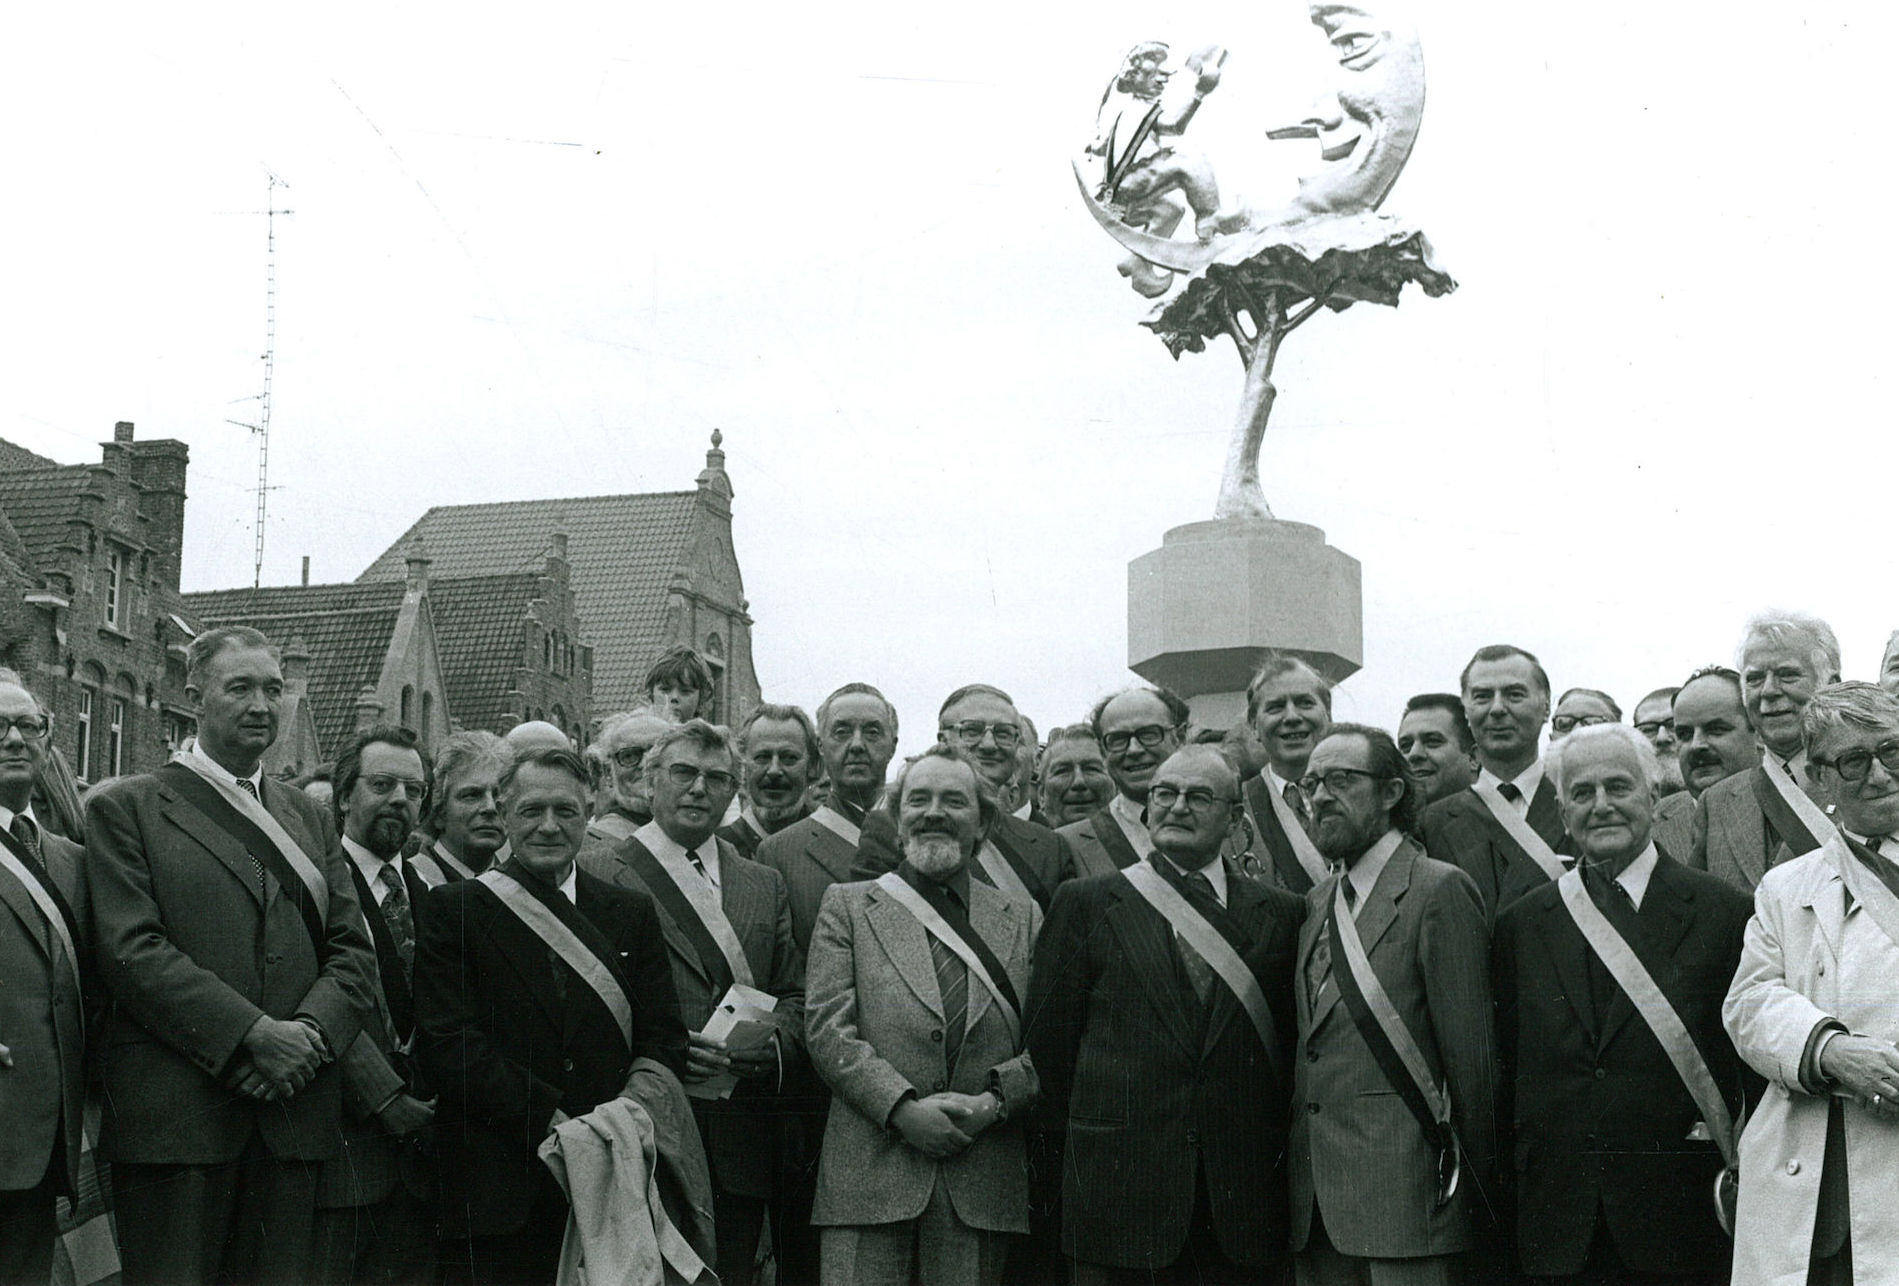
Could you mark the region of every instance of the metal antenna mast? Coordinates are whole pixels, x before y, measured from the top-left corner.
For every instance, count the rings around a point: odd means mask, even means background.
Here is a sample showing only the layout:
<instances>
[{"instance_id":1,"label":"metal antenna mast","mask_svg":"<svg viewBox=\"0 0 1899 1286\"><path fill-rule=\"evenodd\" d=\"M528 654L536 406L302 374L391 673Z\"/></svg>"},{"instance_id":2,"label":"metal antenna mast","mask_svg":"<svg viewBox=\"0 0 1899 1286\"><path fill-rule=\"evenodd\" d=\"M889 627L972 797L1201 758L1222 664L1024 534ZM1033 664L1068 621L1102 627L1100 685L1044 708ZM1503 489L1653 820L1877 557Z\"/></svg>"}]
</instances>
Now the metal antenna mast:
<instances>
[{"instance_id":1,"label":"metal antenna mast","mask_svg":"<svg viewBox=\"0 0 1899 1286\"><path fill-rule=\"evenodd\" d=\"M290 186L267 168L269 179L266 204L267 238L266 346L262 357L264 372L258 423L253 424L231 420L227 422L249 429L258 439L259 447L256 508L254 524L254 589L260 588L264 553L268 482L268 468L275 339L275 260L274 219L277 214L291 215L293 210L275 208L275 188Z\"/></svg>"}]
</instances>

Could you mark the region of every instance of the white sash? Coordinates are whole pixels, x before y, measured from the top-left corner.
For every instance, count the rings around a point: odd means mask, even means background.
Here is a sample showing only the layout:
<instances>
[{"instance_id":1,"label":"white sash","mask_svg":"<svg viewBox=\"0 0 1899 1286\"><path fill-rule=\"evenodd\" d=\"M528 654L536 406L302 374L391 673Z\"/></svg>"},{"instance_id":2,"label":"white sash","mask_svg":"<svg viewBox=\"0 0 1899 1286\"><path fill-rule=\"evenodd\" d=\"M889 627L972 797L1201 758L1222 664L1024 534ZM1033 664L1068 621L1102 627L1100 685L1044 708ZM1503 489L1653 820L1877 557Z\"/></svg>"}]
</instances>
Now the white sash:
<instances>
[{"instance_id":1,"label":"white sash","mask_svg":"<svg viewBox=\"0 0 1899 1286\"><path fill-rule=\"evenodd\" d=\"M429 850L415 855L409 861L428 887L435 888L449 881L449 871L453 870L463 879L475 878L475 872L449 853L438 839Z\"/></svg>"},{"instance_id":2,"label":"white sash","mask_svg":"<svg viewBox=\"0 0 1899 1286\"><path fill-rule=\"evenodd\" d=\"M1503 798L1496 787L1486 782L1473 783L1470 788L1487 808L1506 832L1552 881L1559 880L1565 872L1565 866L1550 846L1529 824L1525 816L1518 813L1514 806Z\"/></svg>"},{"instance_id":3,"label":"white sash","mask_svg":"<svg viewBox=\"0 0 1899 1286\"><path fill-rule=\"evenodd\" d=\"M1414 1083L1421 1092L1435 1119L1441 1125L1448 1125L1451 1118L1451 1106L1447 1093L1436 1081L1413 1035L1405 1024L1369 962L1344 893L1345 875L1340 875L1334 891L1334 914L1339 927L1339 937L1346 963L1373 1017L1399 1056Z\"/></svg>"},{"instance_id":4,"label":"white sash","mask_svg":"<svg viewBox=\"0 0 1899 1286\"><path fill-rule=\"evenodd\" d=\"M48 922L52 935L64 952L74 978L75 989L79 990L81 981L77 954L66 920L48 892L38 879L32 875L6 844L0 842L0 868L20 883ZM84 992L80 992L82 1014Z\"/></svg>"},{"instance_id":5,"label":"white sash","mask_svg":"<svg viewBox=\"0 0 1899 1286\"><path fill-rule=\"evenodd\" d=\"M1013 896L1032 901L1032 895L1010 862L991 841L986 839L976 854L976 859L993 885L999 889Z\"/></svg>"},{"instance_id":6,"label":"white sash","mask_svg":"<svg viewBox=\"0 0 1899 1286\"><path fill-rule=\"evenodd\" d=\"M1108 812L1139 858L1144 861L1152 855L1154 850L1150 832L1136 820L1130 820L1116 804L1126 798L1118 794L1108 805Z\"/></svg>"},{"instance_id":7,"label":"white sash","mask_svg":"<svg viewBox=\"0 0 1899 1286\"><path fill-rule=\"evenodd\" d=\"M506 907L551 948L596 992L612 1014L630 1052L632 1048L632 1010L625 993L606 966L575 933L511 876L497 869L492 869L475 878L494 892Z\"/></svg>"},{"instance_id":8,"label":"white sash","mask_svg":"<svg viewBox=\"0 0 1899 1286\"><path fill-rule=\"evenodd\" d=\"M616 813L608 812L592 820L590 827L617 842L621 842L631 837L639 828L632 820Z\"/></svg>"},{"instance_id":9,"label":"white sash","mask_svg":"<svg viewBox=\"0 0 1899 1286\"><path fill-rule=\"evenodd\" d=\"M1295 812L1279 792L1272 788L1272 780L1262 775L1263 793L1267 795L1282 830L1286 835L1300 865L1315 886L1323 882L1328 873L1327 863L1314 844Z\"/></svg>"},{"instance_id":10,"label":"white sash","mask_svg":"<svg viewBox=\"0 0 1899 1286\"><path fill-rule=\"evenodd\" d=\"M1278 1056L1276 1026L1256 977L1227 940L1149 863L1144 861L1121 871L1137 892L1153 907L1222 980L1247 1013L1266 1052L1276 1063Z\"/></svg>"},{"instance_id":11,"label":"white sash","mask_svg":"<svg viewBox=\"0 0 1899 1286\"><path fill-rule=\"evenodd\" d=\"M712 886L709 878L693 868L683 853L674 853L672 843L651 843L635 834L634 839L647 849L679 889L720 950L736 982L749 987L755 985L753 973L735 931L723 909L719 891ZM707 842L717 844L716 838Z\"/></svg>"},{"instance_id":12,"label":"white sash","mask_svg":"<svg viewBox=\"0 0 1899 1286\"><path fill-rule=\"evenodd\" d=\"M811 818L846 841L854 848L861 842L861 827L852 823L826 803L818 807L810 814Z\"/></svg>"},{"instance_id":13,"label":"white sash","mask_svg":"<svg viewBox=\"0 0 1899 1286\"><path fill-rule=\"evenodd\" d=\"M1847 889L1864 908L1895 946L1899 946L1899 898L1849 851L1843 836L1837 836L1829 841L1833 849L1833 861Z\"/></svg>"},{"instance_id":14,"label":"white sash","mask_svg":"<svg viewBox=\"0 0 1899 1286\"><path fill-rule=\"evenodd\" d=\"M916 918L926 931L950 948L989 992L1008 1029L1013 1049L1021 1048L1021 1024L1019 1015L977 954L926 900L894 870L879 877L875 882ZM965 1030L973 1012L966 1009Z\"/></svg>"},{"instance_id":15,"label":"white sash","mask_svg":"<svg viewBox=\"0 0 1899 1286\"><path fill-rule=\"evenodd\" d=\"M1837 831L1832 820L1793 780L1788 769L1780 764L1763 762L1762 770L1784 800L1795 813L1814 839L1816 847L1825 845Z\"/></svg>"},{"instance_id":16,"label":"white sash","mask_svg":"<svg viewBox=\"0 0 1899 1286\"><path fill-rule=\"evenodd\" d=\"M304 885L315 903L319 919L327 921L330 897L328 883L321 870L304 852L297 842L257 798L214 775L195 753L179 752L172 759L199 776L233 807L259 828L277 849ZM281 789L295 789L286 784Z\"/></svg>"}]
</instances>

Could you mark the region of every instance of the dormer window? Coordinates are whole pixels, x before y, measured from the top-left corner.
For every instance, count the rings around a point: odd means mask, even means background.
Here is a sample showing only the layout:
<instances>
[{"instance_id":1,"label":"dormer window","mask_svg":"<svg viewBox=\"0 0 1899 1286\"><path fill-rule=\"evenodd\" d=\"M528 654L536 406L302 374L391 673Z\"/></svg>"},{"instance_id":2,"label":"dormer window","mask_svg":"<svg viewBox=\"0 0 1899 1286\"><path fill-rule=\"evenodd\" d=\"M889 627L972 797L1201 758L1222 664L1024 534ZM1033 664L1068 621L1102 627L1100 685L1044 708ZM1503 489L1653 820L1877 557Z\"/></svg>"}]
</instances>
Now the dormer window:
<instances>
[{"instance_id":1,"label":"dormer window","mask_svg":"<svg viewBox=\"0 0 1899 1286\"><path fill-rule=\"evenodd\" d=\"M130 555L122 547L108 543L105 574L104 623L108 628L123 631L123 622L126 615L126 601L129 588L129 571Z\"/></svg>"}]
</instances>

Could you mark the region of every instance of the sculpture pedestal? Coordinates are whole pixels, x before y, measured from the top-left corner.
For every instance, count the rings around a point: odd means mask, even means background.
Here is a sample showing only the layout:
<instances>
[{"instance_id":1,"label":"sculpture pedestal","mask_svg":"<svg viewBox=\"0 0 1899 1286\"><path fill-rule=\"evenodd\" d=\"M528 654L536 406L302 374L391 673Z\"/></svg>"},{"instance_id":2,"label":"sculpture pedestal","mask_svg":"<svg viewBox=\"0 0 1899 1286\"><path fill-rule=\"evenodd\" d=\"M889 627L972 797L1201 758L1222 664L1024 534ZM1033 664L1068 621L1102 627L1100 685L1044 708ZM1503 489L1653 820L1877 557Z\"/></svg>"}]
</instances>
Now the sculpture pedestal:
<instances>
[{"instance_id":1,"label":"sculpture pedestal","mask_svg":"<svg viewBox=\"0 0 1899 1286\"><path fill-rule=\"evenodd\" d=\"M1300 657L1334 684L1360 669L1363 654L1360 563L1326 544L1322 530L1306 524L1267 519L1206 521L1166 531L1162 547L1136 558L1129 566L1128 625L1130 669L1187 699L1198 724L1222 729L1245 722L1245 690L1254 670L1267 651L1279 651Z\"/></svg>"}]
</instances>

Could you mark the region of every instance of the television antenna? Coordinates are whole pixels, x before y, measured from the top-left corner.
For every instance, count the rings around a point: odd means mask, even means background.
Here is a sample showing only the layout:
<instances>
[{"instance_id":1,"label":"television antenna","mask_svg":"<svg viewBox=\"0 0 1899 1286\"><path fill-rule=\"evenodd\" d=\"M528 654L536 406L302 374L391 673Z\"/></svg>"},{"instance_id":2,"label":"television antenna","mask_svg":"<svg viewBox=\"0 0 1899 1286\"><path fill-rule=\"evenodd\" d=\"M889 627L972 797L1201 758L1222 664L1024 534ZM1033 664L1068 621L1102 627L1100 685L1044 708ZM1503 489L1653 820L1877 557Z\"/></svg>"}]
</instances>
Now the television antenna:
<instances>
[{"instance_id":1,"label":"television antenna","mask_svg":"<svg viewBox=\"0 0 1899 1286\"><path fill-rule=\"evenodd\" d=\"M268 484L268 469L275 339L275 254L274 221L278 215L292 215L294 210L275 208L275 192L278 187L288 189L289 185L267 167L268 183L266 208L262 211L267 221L266 343L262 358L264 371L262 391L256 398L260 404L257 423L226 420L231 424L248 429L257 438L259 447L254 526L254 589L260 588L264 555L267 496L271 488Z\"/></svg>"}]
</instances>

